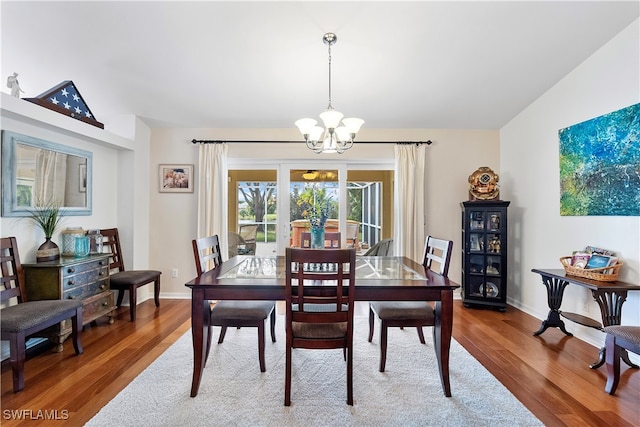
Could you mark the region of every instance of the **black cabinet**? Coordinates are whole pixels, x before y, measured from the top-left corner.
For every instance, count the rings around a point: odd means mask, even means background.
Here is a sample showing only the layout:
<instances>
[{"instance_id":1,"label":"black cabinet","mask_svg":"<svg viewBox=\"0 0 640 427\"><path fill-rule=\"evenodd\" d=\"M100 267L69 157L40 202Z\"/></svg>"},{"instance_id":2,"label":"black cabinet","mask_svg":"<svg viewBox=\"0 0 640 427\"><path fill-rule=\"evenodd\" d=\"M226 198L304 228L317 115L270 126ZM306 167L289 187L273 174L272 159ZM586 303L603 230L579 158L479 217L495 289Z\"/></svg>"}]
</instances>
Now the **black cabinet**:
<instances>
[{"instance_id":1,"label":"black cabinet","mask_svg":"<svg viewBox=\"0 0 640 427\"><path fill-rule=\"evenodd\" d=\"M507 209L510 201L469 201L461 203L462 213L462 279L461 296L465 307L476 306L489 306L504 311L506 307L507 281Z\"/></svg>"}]
</instances>

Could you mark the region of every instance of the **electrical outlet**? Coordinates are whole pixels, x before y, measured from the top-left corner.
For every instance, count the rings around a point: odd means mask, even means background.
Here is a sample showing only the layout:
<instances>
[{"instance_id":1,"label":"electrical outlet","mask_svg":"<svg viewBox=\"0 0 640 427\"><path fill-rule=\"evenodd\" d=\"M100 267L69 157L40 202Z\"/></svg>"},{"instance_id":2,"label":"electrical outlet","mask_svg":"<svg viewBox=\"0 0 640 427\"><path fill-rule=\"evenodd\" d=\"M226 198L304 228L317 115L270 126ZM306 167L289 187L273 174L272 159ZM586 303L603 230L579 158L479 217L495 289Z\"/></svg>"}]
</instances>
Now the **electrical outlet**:
<instances>
[{"instance_id":1,"label":"electrical outlet","mask_svg":"<svg viewBox=\"0 0 640 427\"><path fill-rule=\"evenodd\" d=\"M178 276L178 270L177 268L173 268L172 271L172 278L177 278Z\"/></svg>"}]
</instances>

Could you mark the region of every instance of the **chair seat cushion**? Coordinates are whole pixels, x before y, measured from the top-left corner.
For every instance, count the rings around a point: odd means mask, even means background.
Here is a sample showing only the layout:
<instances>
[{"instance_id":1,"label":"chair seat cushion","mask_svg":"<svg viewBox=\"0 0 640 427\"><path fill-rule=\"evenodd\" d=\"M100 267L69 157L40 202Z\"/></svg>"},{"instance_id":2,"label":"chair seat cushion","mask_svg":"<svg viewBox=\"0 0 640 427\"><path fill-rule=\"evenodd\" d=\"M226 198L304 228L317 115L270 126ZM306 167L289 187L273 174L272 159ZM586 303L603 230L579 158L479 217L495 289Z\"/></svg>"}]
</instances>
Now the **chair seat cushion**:
<instances>
[{"instance_id":1,"label":"chair seat cushion","mask_svg":"<svg viewBox=\"0 0 640 427\"><path fill-rule=\"evenodd\" d=\"M115 289L124 288L128 288L132 285L136 286L145 284L156 280L161 275L161 271L149 270L133 270L129 271L122 271L110 275L110 287Z\"/></svg>"},{"instance_id":2,"label":"chair seat cushion","mask_svg":"<svg viewBox=\"0 0 640 427\"><path fill-rule=\"evenodd\" d=\"M275 302L271 301L260 301L244 300L240 301L230 300L224 300L216 302L211 311L211 320L265 320L275 308Z\"/></svg>"},{"instance_id":3,"label":"chair seat cushion","mask_svg":"<svg viewBox=\"0 0 640 427\"><path fill-rule=\"evenodd\" d=\"M605 332L630 343L637 348L640 348L640 326L632 326L614 325L612 326L608 326L604 328Z\"/></svg>"},{"instance_id":4,"label":"chair seat cushion","mask_svg":"<svg viewBox=\"0 0 640 427\"><path fill-rule=\"evenodd\" d=\"M347 331L347 322L329 323L311 323L295 322L292 322L293 338L318 339L337 339L346 337Z\"/></svg>"},{"instance_id":5,"label":"chair seat cushion","mask_svg":"<svg viewBox=\"0 0 640 427\"><path fill-rule=\"evenodd\" d=\"M434 309L426 302L409 302L399 301L397 302L372 302L370 305L382 320L417 320L422 319L428 321L434 320Z\"/></svg>"},{"instance_id":6,"label":"chair seat cushion","mask_svg":"<svg viewBox=\"0 0 640 427\"><path fill-rule=\"evenodd\" d=\"M82 300L40 300L26 302L7 307L2 309L0 315L0 327L3 332L16 332L29 329L69 312L71 318L77 308L82 306Z\"/></svg>"}]
</instances>

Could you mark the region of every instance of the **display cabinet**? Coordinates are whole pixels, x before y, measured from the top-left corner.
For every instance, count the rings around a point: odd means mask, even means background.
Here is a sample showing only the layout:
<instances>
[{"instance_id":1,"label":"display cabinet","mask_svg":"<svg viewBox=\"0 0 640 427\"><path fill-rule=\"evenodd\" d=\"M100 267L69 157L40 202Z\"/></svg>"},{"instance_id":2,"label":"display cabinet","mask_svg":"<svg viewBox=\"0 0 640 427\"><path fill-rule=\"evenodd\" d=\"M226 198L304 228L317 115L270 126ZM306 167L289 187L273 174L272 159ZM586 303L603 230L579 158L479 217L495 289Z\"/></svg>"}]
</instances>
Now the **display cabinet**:
<instances>
[{"instance_id":1,"label":"display cabinet","mask_svg":"<svg viewBox=\"0 0 640 427\"><path fill-rule=\"evenodd\" d=\"M114 292L109 289L109 254L99 254L82 257L62 257L55 261L22 263L25 279L25 287L28 300L63 299L81 299L83 303L83 326L103 316L109 316L109 322L113 324L113 312L116 308L114 302ZM62 351L64 341L71 333L71 325L69 320L46 330L38 335L49 339L58 345L57 351Z\"/></svg>"},{"instance_id":2,"label":"display cabinet","mask_svg":"<svg viewBox=\"0 0 640 427\"><path fill-rule=\"evenodd\" d=\"M504 312L506 306L507 284L507 209L510 201L468 201L461 203L462 213L462 278L461 297L465 307L478 306L486 306L499 309Z\"/></svg>"}]
</instances>

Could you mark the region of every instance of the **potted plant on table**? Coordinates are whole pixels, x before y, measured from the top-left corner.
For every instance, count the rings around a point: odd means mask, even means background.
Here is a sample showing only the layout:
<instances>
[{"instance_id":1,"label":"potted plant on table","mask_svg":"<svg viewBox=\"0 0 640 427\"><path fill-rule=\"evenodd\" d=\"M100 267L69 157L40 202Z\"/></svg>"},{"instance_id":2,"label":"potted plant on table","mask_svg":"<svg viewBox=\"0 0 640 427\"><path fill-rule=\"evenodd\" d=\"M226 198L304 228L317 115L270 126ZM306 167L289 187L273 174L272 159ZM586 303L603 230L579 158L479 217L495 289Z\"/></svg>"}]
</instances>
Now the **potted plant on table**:
<instances>
[{"instance_id":1,"label":"potted plant on table","mask_svg":"<svg viewBox=\"0 0 640 427\"><path fill-rule=\"evenodd\" d=\"M325 234L325 224L332 210L331 201L331 196L326 194L326 189L322 189L315 191L314 190L301 194L298 204L304 207L303 217L309 221L311 236L310 248L324 248Z\"/></svg>"},{"instance_id":2,"label":"potted plant on table","mask_svg":"<svg viewBox=\"0 0 640 427\"><path fill-rule=\"evenodd\" d=\"M38 203L31 209L29 218L43 231L45 238L45 242L36 250L36 262L52 261L59 259L60 253L58 245L51 240L52 236L58 228L62 220L63 211L59 203L53 201L46 203Z\"/></svg>"}]
</instances>

